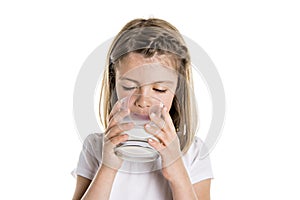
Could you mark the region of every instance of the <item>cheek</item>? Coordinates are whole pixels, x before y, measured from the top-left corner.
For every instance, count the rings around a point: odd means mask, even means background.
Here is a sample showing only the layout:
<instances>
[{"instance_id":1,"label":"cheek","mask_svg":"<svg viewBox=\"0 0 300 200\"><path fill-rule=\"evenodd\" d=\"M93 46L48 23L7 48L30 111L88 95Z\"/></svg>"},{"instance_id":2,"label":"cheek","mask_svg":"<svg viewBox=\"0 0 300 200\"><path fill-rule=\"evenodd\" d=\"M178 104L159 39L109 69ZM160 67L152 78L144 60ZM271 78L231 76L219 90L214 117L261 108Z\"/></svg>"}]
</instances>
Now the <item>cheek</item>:
<instances>
[{"instance_id":1,"label":"cheek","mask_svg":"<svg viewBox=\"0 0 300 200\"><path fill-rule=\"evenodd\" d=\"M115 88L118 99L122 98L123 94L122 90L121 90L119 85L117 84L116 83L116 88Z\"/></svg>"},{"instance_id":2,"label":"cheek","mask_svg":"<svg viewBox=\"0 0 300 200\"><path fill-rule=\"evenodd\" d=\"M116 85L116 90L117 96L119 100L131 95L132 91L127 91L123 89L121 85L117 84Z\"/></svg>"},{"instance_id":3,"label":"cheek","mask_svg":"<svg viewBox=\"0 0 300 200\"><path fill-rule=\"evenodd\" d=\"M163 103L167 108L168 113L169 112L171 108L173 100L173 96L174 98L173 94L171 97L171 95L166 97L162 99L161 99Z\"/></svg>"}]
</instances>

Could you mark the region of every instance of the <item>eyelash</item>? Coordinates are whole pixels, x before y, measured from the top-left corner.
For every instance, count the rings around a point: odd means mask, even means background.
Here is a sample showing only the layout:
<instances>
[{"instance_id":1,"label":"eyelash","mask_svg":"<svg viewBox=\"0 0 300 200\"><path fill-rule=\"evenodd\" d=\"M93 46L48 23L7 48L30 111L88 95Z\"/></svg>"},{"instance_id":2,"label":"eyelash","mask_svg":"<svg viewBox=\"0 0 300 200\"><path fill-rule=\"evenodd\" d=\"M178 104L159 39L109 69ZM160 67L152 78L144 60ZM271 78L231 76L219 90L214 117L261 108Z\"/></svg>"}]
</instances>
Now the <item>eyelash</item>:
<instances>
[{"instance_id":1,"label":"eyelash","mask_svg":"<svg viewBox=\"0 0 300 200\"><path fill-rule=\"evenodd\" d=\"M122 86L123 89L128 91L131 90L139 88L137 87L130 87ZM162 90L154 88L153 88L154 91L161 93L165 93L167 90L168 89Z\"/></svg>"},{"instance_id":2,"label":"eyelash","mask_svg":"<svg viewBox=\"0 0 300 200\"><path fill-rule=\"evenodd\" d=\"M123 86L121 87L125 90L132 90L138 88L136 87L129 87Z\"/></svg>"},{"instance_id":3,"label":"eyelash","mask_svg":"<svg viewBox=\"0 0 300 200\"><path fill-rule=\"evenodd\" d=\"M154 88L153 90L160 93L164 93L168 90L165 89L165 90L156 89Z\"/></svg>"}]
</instances>

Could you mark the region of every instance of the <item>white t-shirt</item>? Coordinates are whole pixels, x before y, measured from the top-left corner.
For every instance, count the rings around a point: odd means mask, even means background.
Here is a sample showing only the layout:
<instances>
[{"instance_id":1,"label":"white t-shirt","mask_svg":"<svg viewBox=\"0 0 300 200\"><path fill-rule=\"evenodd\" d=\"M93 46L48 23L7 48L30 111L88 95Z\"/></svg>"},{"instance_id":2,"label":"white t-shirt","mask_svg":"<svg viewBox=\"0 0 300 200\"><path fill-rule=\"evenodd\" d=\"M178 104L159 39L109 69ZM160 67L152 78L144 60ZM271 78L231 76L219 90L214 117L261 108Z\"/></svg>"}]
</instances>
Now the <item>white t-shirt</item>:
<instances>
[{"instance_id":1,"label":"white t-shirt","mask_svg":"<svg viewBox=\"0 0 300 200\"><path fill-rule=\"evenodd\" d=\"M145 173L136 173L138 169L147 169L149 166L138 163L127 163L124 161L123 165L119 171L118 171L113 184L110 199L113 200L125 199L134 200L141 200L139 199L148 200L172 200L172 195L168 181L164 178L160 170L153 171L149 170ZM92 180L98 169L101 164L102 152L102 144L103 134L95 133L89 135L85 140L79 159L77 167L74 171L75 174ZM182 156L183 161L189 175L192 184L199 182L206 179L213 178L210 160L208 156L203 159L200 159L200 150L203 144L203 142L196 136L193 143L186 154ZM131 173L129 169L134 169L135 173Z\"/></svg>"}]
</instances>

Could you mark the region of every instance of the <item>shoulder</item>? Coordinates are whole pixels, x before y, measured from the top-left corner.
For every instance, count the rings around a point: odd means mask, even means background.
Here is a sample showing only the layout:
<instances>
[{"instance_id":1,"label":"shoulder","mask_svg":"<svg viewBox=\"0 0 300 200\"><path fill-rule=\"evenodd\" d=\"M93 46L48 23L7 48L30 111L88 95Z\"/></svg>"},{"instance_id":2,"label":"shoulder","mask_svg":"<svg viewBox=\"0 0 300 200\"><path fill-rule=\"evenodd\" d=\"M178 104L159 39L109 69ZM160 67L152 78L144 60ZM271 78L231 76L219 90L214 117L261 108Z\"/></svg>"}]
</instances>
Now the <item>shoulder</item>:
<instances>
[{"instance_id":1,"label":"shoulder","mask_svg":"<svg viewBox=\"0 0 300 200\"><path fill-rule=\"evenodd\" d=\"M102 159L102 142L103 134L97 133L92 133L94 134L89 134L84 140L82 149L80 155L76 170L73 172L76 174L86 178L92 180L99 166L99 164Z\"/></svg>"},{"instance_id":2,"label":"shoulder","mask_svg":"<svg viewBox=\"0 0 300 200\"><path fill-rule=\"evenodd\" d=\"M104 134L102 133L91 133L93 134L89 134L84 140L83 145L83 149L87 150L90 154L95 156L98 157L102 154L101 152L102 150Z\"/></svg>"},{"instance_id":3,"label":"shoulder","mask_svg":"<svg viewBox=\"0 0 300 200\"><path fill-rule=\"evenodd\" d=\"M197 136L195 136L193 141L190 147L187 152L187 154L191 154L194 155L196 154L200 156L201 151L204 147L205 148L204 142Z\"/></svg>"},{"instance_id":4,"label":"shoulder","mask_svg":"<svg viewBox=\"0 0 300 200\"><path fill-rule=\"evenodd\" d=\"M195 162L201 160L209 160L209 156L204 154L204 151L205 153L207 149L204 142L197 136L195 136L193 141L190 147L187 152L183 155L183 158L185 162L187 165L191 165Z\"/></svg>"},{"instance_id":5,"label":"shoulder","mask_svg":"<svg viewBox=\"0 0 300 200\"><path fill-rule=\"evenodd\" d=\"M192 183L200 182L201 181L213 177L212 169L209 156L209 155L205 153L207 152L207 148L205 144L200 138L196 136L192 144L186 154L183 155L183 160L189 175Z\"/></svg>"},{"instance_id":6,"label":"shoulder","mask_svg":"<svg viewBox=\"0 0 300 200\"><path fill-rule=\"evenodd\" d=\"M102 142L103 137L103 133L91 133L93 134L89 134L84 140L84 144L89 145L93 145L100 142L101 140Z\"/></svg>"}]
</instances>

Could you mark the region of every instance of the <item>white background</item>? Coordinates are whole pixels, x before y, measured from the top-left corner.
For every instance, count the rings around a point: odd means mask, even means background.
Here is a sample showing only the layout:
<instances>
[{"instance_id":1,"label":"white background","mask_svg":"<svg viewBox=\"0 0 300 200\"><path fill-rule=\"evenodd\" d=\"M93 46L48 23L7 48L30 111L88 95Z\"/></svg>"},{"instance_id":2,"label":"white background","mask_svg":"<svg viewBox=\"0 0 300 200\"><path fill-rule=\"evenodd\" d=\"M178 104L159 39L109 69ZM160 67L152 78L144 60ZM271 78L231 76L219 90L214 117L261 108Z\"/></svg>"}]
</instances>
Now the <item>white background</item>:
<instances>
[{"instance_id":1,"label":"white background","mask_svg":"<svg viewBox=\"0 0 300 200\"><path fill-rule=\"evenodd\" d=\"M299 143L300 101L299 89L300 63L299 55L300 49L299 7L296 0L274 1L259 0L247 1L201 1L197 3L187 0L176 3L172 1L150 1L47 1L0 1L0 88L1 94L0 115L1 123L0 127L1 135L0 145L1 199L71 199L75 184L70 172L76 165L81 147L81 143L75 129L72 112L73 92L76 77L85 59L98 45L117 33L126 22L134 18L141 17L147 18L152 16L165 19L172 23L185 35L197 42L209 55L215 64L222 78L225 89L227 104L226 122L221 137L211 156L215 178L212 182L212 199L220 200L261 199L300 199L299 189L300 181Z\"/></svg>"}]
</instances>

